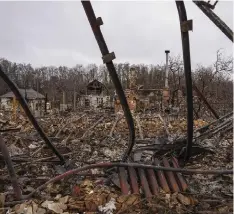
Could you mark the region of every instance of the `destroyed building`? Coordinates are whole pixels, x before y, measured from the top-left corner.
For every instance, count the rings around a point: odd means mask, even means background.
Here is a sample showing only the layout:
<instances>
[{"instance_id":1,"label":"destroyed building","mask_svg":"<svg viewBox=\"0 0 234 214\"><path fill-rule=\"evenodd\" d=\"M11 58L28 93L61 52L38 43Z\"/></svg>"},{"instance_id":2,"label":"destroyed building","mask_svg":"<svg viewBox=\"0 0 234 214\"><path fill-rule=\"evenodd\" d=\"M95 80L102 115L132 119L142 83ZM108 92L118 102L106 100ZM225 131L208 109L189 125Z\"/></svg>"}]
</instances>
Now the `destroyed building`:
<instances>
[{"instance_id":1,"label":"destroyed building","mask_svg":"<svg viewBox=\"0 0 234 214\"><path fill-rule=\"evenodd\" d=\"M127 110L124 116L114 115L110 112L101 113L96 110L71 112L71 114L49 114L40 120L36 120L29 110L29 102L25 103L22 95L8 76L4 74L0 65L0 75L17 96L26 113L17 121L11 121L10 115L0 113L0 172L0 213L22 214L71 213L129 214L142 213L148 214L157 213L187 214L196 213L233 213L233 111L221 116L217 115L218 119L200 118L194 121L193 114L193 105L190 57L188 32L192 27L192 20L187 20L183 1L176 1L179 14L186 21L180 20L182 36L182 41L186 75L186 93L182 96L182 102L186 101L183 96L187 96L187 118L182 117L172 122L165 120L167 116L152 112L144 114L131 114L125 102L122 106ZM170 105L176 105L176 96L179 100L181 90L170 89L166 77L165 85L158 89L145 90L142 86L136 87L134 72L129 87L125 91L131 110L136 111L142 102L144 108L158 101L162 110L171 109ZM99 25L103 25L102 18L96 17L90 2L81 1L103 55L103 60L107 65L113 81L119 81L118 76L112 61L115 57L114 52L104 55L108 51ZM103 85L96 82L86 89L83 105L98 105L98 97L104 96ZM194 1L201 6L207 5L211 8L215 6L206 2ZM66 95L63 91L63 104L66 104ZM209 106L205 96L202 101ZM120 93L120 98L125 99L124 94ZM17 99L13 96L14 104Z\"/></svg>"},{"instance_id":2,"label":"destroyed building","mask_svg":"<svg viewBox=\"0 0 234 214\"><path fill-rule=\"evenodd\" d=\"M45 96L31 88L29 89L19 89L19 91L23 97L24 97L28 104L32 112L38 114L44 110L45 102ZM20 106L17 99L15 99L15 96L13 92L11 91L7 93L0 96L1 102L1 109L8 111L15 111L20 108Z\"/></svg>"},{"instance_id":3,"label":"destroyed building","mask_svg":"<svg viewBox=\"0 0 234 214\"><path fill-rule=\"evenodd\" d=\"M129 75L129 87L124 91L126 96L129 107L132 112L136 112L143 111L150 109L159 112L178 113L180 109L184 109L185 105L185 89L182 87L172 91L168 83L168 76L169 72L168 65L168 59L170 51L166 49L165 54L166 52L165 80L164 87L160 88L148 89L143 89L143 85L137 86L137 75L134 67L130 68ZM120 112L121 108L120 102L117 96L115 96L115 112Z\"/></svg>"},{"instance_id":4,"label":"destroyed building","mask_svg":"<svg viewBox=\"0 0 234 214\"><path fill-rule=\"evenodd\" d=\"M109 92L105 85L99 81L95 79L94 80L90 82L87 84L85 94L80 96L78 99L78 103L79 107L90 107L95 109L98 108L109 107L110 105L110 97Z\"/></svg>"},{"instance_id":5,"label":"destroyed building","mask_svg":"<svg viewBox=\"0 0 234 214\"><path fill-rule=\"evenodd\" d=\"M154 110L159 112L164 110L168 107L170 106L177 107L181 108L179 107L184 104L183 103L184 97L183 98L182 88L181 90L179 89L174 92L171 92L169 88L151 89L144 89L142 85L138 86L137 86L136 82L137 78L136 72L134 68L131 68L129 74L129 78L130 82L129 84L129 88L128 88L124 90L129 107L132 112L135 112L144 111L148 109L154 109ZM120 101L117 95L115 95L115 99L114 104L115 108L115 112L118 112L122 110L121 106ZM170 98L170 94L172 95Z\"/></svg>"}]
</instances>

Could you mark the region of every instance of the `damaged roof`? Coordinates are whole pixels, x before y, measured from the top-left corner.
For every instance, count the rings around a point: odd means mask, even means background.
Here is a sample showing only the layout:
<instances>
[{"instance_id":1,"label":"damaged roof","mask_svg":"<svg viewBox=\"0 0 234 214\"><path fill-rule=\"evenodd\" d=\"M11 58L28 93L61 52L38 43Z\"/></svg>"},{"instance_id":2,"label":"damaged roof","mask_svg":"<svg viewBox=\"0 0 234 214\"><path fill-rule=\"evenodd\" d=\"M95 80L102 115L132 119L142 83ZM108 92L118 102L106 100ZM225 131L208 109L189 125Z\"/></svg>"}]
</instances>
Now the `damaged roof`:
<instances>
[{"instance_id":1,"label":"damaged roof","mask_svg":"<svg viewBox=\"0 0 234 214\"><path fill-rule=\"evenodd\" d=\"M29 88L31 89L18 89L22 96L25 97L25 92L26 90L26 95L27 99L32 99L30 100L39 99L45 99L45 96L34 90L35 89ZM1 96L0 97L1 98L11 98L15 97L14 93L11 91Z\"/></svg>"}]
</instances>

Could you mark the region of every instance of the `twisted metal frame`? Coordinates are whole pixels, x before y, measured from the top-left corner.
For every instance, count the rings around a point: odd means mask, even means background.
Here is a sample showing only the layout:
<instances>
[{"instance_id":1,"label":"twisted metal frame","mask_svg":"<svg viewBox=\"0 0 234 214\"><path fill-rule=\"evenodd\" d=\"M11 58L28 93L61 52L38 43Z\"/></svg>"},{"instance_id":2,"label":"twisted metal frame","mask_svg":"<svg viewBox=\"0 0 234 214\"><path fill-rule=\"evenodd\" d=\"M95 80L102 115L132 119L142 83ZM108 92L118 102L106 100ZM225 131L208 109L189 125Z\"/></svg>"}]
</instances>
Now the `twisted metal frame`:
<instances>
[{"instance_id":1,"label":"twisted metal frame","mask_svg":"<svg viewBox=\"0 0 234 214\"><path fill-rule=\"evenodd\" d=\"M134 145L135 137L135 129L133 119L121 84L118 77L116 70L112 61L115 57L115 53L109 53L108 49L101 31L100 27L103 23L101 18L96 18L90 1L81 1L82 4L99 47L102 54L103 61L107 67L111 78L114 84L117 94L119 97L129 129L129 145L123 156L122 161L127 161ZM183 1L175 1L177 8L180 22L184 67L184 71L186 83L187 101L187 144L185 156L185 161L188 161L190 157L192 148L193 130L193 108L192 85L191 68L190 51L189 36L188 31L192 29L192 20L187 20L186 8ZM35 119L28 106L26 101L20 93L17 87L4 72L0 65L0 76L6 83L16 96L32 124L42 138L60 160L61 164L65 163L64 157L58 152ZM203 1L193 1L228 38L233 42L233 33L223 21L215 14L210 10L214 8L218 1L213 5ZM23 198L17 181L15 172L9 154L1 136L0 137L0 149L4 156L5 161L7 165L14 189L17 200ZM228 171L228 173L232 173L232 171ZM172 168L171 170L176 170Z\"/></svg>"},{"instance_id":2,"label":"twisted metal frame","mask_svg":"<svg viewBox=\"0 0 234 214\"><path fill-rule=\"evenodd\" d=\"M103 57L103 61L106 65L108 69L111 78L113 82L118 96L120 100L128 126L129 132L129 143L128 147L123 156L123 161L126 161L131 152L134 145L135 137L135 129L133 119L122 87L117 74L116 70L112 61L115 57L114 52L110 53L106 44L100 28L103 23L100 17L96 18L95 14L90 1L81 1L82 4L99 47ZM186 151L185 160L189 160L190 155L192 146L193 130L193 106L192 89L191 66L190 54L189 37L188 31L192 29L192 20L187 20L187 16L185 7L183 1L175 1L179 15L180 23L181 34L185 75L187 96L187 136L187 147ZM0 76L7 84L19 101L29 119L39 134L45 142L51 149L60 160L63 165L65 162L64 158L53 145L40 126L31 112L25 100L19 91L17 87L4 72L0 65ZM231 29L211 10L215 8L217 1L212 5L206 2L202 1L193 1L214 24L233 42L233 33Z\"/></svg>"},{"instance_id":3,"label":"twisted metal frame","mask_svg":"<svg viewBox=\"0 0 234 214\"><path fill-rule=\"evenodd\" d=\"M135 130L133 121L131 113L125 96L121 85L115 68L112 61L115 57L114 53L109 53L108 49L102 34L100 27L103 23L101 17L96 18L95 14L90 1L81 1L82 4L99 47L102 54L103 61L106 65L108 69L110 75L114 84L122 106L129 129L129 145L127 150L124 155L123 160L126 160L130 153L134 145L135 134ZM190 45L189 40L189 36L188 31L192 30L192 20L187 20L186 8L183 1L175 1L177 7L180 23L181 34L183 54L184 66L184 71L186 84L187 100L187 143L185 157L185 161L188 161L191 155L193 134L193 90L191 72ZM193 1L214 23L227 37L233 41L233 33L228 26L210 9L214 9L218 1L215 2L214 5L210 5L209 3L201 1Z\"/></svg>"}]
</instances>

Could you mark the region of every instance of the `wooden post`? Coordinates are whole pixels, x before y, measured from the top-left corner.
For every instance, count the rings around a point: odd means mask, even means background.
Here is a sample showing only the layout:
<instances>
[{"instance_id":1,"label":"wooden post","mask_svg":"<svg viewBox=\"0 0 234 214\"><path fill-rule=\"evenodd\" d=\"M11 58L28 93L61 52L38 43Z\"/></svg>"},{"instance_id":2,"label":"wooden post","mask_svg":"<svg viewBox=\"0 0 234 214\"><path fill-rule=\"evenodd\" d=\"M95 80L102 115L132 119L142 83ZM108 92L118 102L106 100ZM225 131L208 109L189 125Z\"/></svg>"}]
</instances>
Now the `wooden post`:
<instances>
[{"instance_id":1,"label":"wooden post","mask_svg":"<svg viewBox=\"0 0 234 214\"><path fill-rule=\"evenodd\" d=\"M77 96L76 95L76 91L74 91L74 106L73 107L75 112L76 108L76 100Z\"/></svg>"},{"instance_id":2,"label":"wooden post","mask_svg":"<svg viewBox=\"0 0 234 214\"><path fill-rule=\"evenodd\" d=\"M19 104L20 109L20 113L23 114L24 114L24 111L22 107L17 100L17 107Z\"/></svg>"},{"instance_id":3,"label":"wooden post","mask_svg":"<svg viewBox=\"0 0 234 214\"><path fill-rule=\"evenodd\" d=\"M16 105L16 99L14 95L13 97L12 103L13 111L13 120L16 120L16 113L17 105L16 107L17 103Z\"/></svg>"},{"instance_id":4,"label":"wooden post","mask_svg":"<svg viewBox=\"0 0 234 214\"><path fill-rule=\"evenodd\" d=\"M63 109L61 110L65 110L66 99L66 95L64 90L63 93Z\"/></svg>"},{"instance_id":5,"label":"wooden post","mask_svg":"<svg viewBox=\"0 0 234 214\"><path fill-rule=\"evenodd\" d=\"M47 101L48 97L47 99L47 93L45 94L45 98L44 103L45 101L44 106L44 110L46 114L47 112Z\"/></svg>"}]
</instances>

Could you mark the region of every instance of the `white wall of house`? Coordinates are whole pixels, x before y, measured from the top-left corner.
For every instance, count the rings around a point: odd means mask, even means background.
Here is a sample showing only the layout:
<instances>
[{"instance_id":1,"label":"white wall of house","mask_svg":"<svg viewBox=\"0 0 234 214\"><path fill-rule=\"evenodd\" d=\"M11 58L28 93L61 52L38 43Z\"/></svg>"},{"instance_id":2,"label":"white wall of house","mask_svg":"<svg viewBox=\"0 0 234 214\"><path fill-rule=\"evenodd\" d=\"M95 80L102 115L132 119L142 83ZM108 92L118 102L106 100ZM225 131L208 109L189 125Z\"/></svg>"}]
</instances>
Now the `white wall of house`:
<instances>
[{"instance_id":1,"label":"white wall of house","mask_svg":"<svg viewBox=\"0 0 234 214\"><path fill-rule=\"evenodd\" d=\"M101 106L106 107L110 106L110 96L106 96L94 95L84 95L86 96L82 96L79 101L79 105L83 107L85 107L85 101L86 99L89 100L90 106L91 107L97 108L98 106L103 105Z\"/></svg>"},{"instance_id":2,"label":"white wall of house","mask_svg":"<svg viewBox=\"0 0 234 214\"><path fill-rule=\"evenodd\" d=\"M10 110L12 107L11 103L11 99L7 98L1 98L1 109Z\"/></svg>"},{"instance_id":3,"label":"white wall of house","mask_svg":"<svg viewBox=\"0 0 234 214\"><path fill-rule=\"evenodd\" d=\"M29 108L34 112L35 111L40 111L45 109L42 107L43 106L44 106L44 101L40 100L30 100L28 103ZM1 108L2 109L11 111L9 110L12 110L12 99L10 98L1 98L0 106ZM41 103L42 105L41 107L40 108Z\"/></svg>"}]
</instances>

